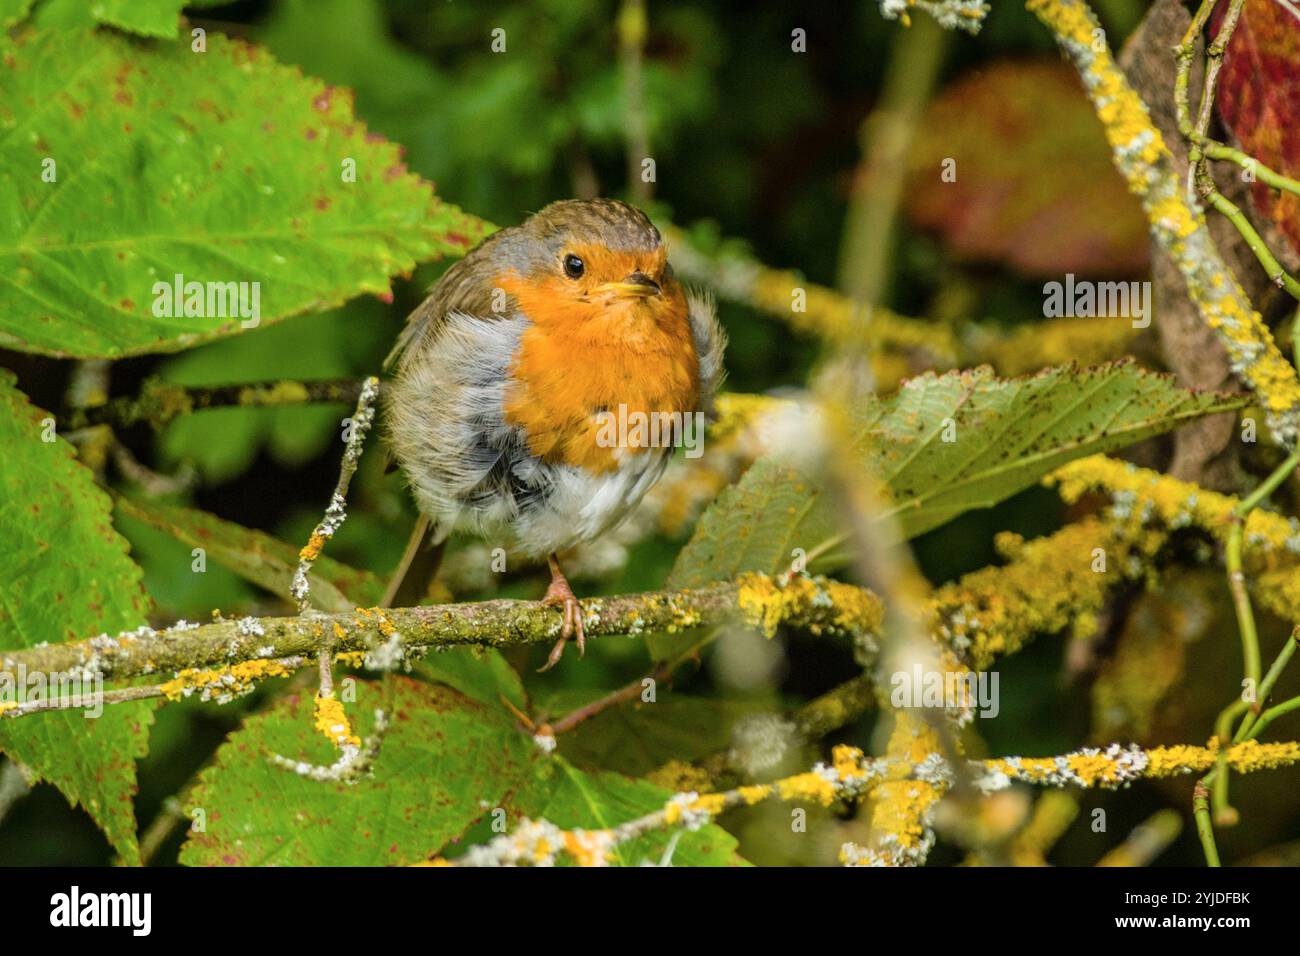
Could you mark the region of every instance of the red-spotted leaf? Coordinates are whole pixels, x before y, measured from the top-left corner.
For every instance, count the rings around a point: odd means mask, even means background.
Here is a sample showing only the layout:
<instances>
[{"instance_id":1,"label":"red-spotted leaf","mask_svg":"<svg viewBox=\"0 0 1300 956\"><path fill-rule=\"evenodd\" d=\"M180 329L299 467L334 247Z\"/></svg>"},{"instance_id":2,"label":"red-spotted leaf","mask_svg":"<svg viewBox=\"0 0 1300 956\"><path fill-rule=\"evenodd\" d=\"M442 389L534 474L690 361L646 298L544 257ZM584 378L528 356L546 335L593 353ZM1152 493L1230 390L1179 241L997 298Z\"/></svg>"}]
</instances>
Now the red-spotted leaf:
<instances>
[{"instance_id":1,"label":"red-spotted leaf","mask_svg":"<svg viewBox=\"0 0 1300 956\"><path fill-rule=\"evenodd\" d=\"M507 790L525 773L537 749L528 737L516 731L504 710L475 702L452 690L397 677L386 733L372 773L352 783L309 780L269 761L271 752L315 764L331 764L338 752L314 727L312 695L295 693L277 702L271 710L250 718L218 751L214 765L205 771L186 808L204 810L205 828L191 831L180 858L187 865L404 865L426 859L500 804ZM359 683L356 705L347 705L356 733L371 734L374 708L384 706L377 684Z\"/></svg>"},{"instance_id":2,"label":"red-spotted leaf","mask_svg":"<svg viewBox=\"0 0 1300 956\"><path fill-rule=\"evenodd\" d=\"M96 486L92 474L76 460L71 446L52 432L54 418L34 406L14 387L12 374L0 369L0 664L4 664L4 651L122 632L143 625L148 604L140 583L140 571L129 558L127 544L112 527L110 498ZM127 863L139 862L132 799L136 789L135 760L145 753L153 714L150 702L99 706L89 697L82 709L47 712L7 719L0 715L0 750L57 787L72 804L83 806ZM14 671L12 679L0 675L0 708L29 699L40 675ZM94 682L67 684L68 693L95 693Z\"/></svg>"},{"instance_id":3,"label":"red-spotted leaf","mask_svg":"<svg viewBox=\"0 0 1300 956\"><path fill-rule=\"evenodd\" d=\"M430 184L405 171L398 147L370 134L352 112L351 94L281 65L259 47L209 32L202 52L185 43L139 42L110 30L21 31L0 62L0 207L7 211L0 219L0 346L61 356L116 356L178 349L305 311L329 308L361 293L387 294L391 275L409 272L419 261L462 252L479 237L484 224L435 198Z\"/></svg>"},{"instance_id":4,"label":"red-spotted leaf","mask_svg":"<svg viewBox=\"0 0 1300 956\"><path fill-rule=\"evenodd\" d=\"M312 696L295 692L246 722L220 749L189 800L187 810L203 809L204 828L191 830L180 858L187 865L398 865L416 862L436 854L452 857L499 834L498 820L511 830L525 818L545 819L563 828L605 829L663 808L671 792L612 773L586 773L538 747L500 700L476 701L452 689L396 676L391 700L383 698L379 683L359 682L355 703L347 705L357 734L371 734L376 707L387 707L389 722L370 773L351 783L312 781L267 760L272 753L318 765L333 763L338 753L313 726ZM683 864L722 865L738 863L735 839L715 825L682 835L674 857ZM660 859L670 834L657 831L618 849L610 862L630 864Z\"/></svg>"},{"instance_id":5,"label":"red-spotted leaf","mask_svg":"<svg viewBox=\"0 0 1300 956\"><path fill-rule=\"evenodd\" d=\"M952 84L929 106L910 157L906 207L913 224L937 232L957 258L1002 263L1030 276L1058 276L1066 271L1081 274L1137 274L1147 266L1149 238L1144 214L1114 168L1103 130L1072 69L1058 62L997 62Z\"/></svg>"},{"instance_id":6,"label":"red-spotted leaf","mask_svg":"<svg viewBox=\"0 0 1300 956\"><path fill-rule=\"evenodd\" d=\"M1273 170L1293 178L1300 178L1300 19L1294 9L1273 0L1247 0L1226 53L1217 92L1217 105L1221 118L1244 150ZM1284 192L1279 193L1257 180L1250 193L1258 213L1276 223L1295 249L1300 250L1300 197Z\"/></svg>"}]
</instances>

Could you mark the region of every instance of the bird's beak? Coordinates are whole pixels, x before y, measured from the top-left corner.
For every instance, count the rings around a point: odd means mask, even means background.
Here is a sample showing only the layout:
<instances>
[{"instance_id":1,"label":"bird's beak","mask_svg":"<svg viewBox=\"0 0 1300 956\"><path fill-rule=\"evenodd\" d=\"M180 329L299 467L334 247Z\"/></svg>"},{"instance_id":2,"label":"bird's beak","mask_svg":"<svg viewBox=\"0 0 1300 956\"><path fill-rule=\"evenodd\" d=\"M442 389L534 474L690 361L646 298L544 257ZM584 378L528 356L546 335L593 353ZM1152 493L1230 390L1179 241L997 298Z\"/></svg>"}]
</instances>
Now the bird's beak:
<instances>
[{"instance_id":1,"label":"bird's beak","mask_svg":"<svg viewBox=\"0 0 1300 956\"><path fill-rule=\"evenodd\" d=\"M598 289L627 297L647 297L660 295L662 290L659 284L648 276L640 272L634 272L621 282L611 282L602 284Z\"/></svg>"}]
</instances>

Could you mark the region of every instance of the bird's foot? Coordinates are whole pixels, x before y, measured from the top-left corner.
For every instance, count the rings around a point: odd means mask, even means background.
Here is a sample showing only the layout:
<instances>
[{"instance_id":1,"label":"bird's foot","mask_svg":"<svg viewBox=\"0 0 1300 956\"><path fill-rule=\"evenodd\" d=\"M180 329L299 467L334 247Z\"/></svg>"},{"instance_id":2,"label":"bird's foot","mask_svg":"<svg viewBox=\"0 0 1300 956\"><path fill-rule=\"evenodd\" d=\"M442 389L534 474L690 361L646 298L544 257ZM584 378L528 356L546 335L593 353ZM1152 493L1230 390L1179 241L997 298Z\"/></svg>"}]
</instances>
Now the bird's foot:
<instances>
[{"instance_id":1,"label":"bird's foot","mask_svg":"<svg viewBox=\"0 0 1300 956\"><path fill-rule=\"evenodd\" d=\"M547 662L538 672L544 672L551 669L560 661L566 644L571 638L575 638L579 651L580 657L585 655L585 636L581 607L555 558L551 555L549 562L552 575L552 580L541 603L545 606L561 608L563 616L561 634L548 656Z\"/></svg>"}]
</instances>

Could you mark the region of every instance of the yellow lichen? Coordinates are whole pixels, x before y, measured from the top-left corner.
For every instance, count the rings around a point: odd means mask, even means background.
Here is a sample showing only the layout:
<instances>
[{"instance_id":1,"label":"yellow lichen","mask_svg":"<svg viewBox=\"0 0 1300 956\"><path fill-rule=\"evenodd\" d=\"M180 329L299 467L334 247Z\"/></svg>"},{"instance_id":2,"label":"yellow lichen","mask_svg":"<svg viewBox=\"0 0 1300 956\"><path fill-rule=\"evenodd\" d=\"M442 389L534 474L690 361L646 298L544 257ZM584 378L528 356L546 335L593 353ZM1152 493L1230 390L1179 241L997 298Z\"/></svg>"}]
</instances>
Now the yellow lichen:
<instances>
[{"instance_id":1,"label":"yellow lichen","mask_svg":"<svg viewBox=\"0 0 1300 956\"><path fill-rule=\"evenodd\" d=\"M612 834L609 830L591 831L574 830L565 832L563 836L564 849L579 866L588 867L604 866L607 859L607 852L612 842Z\"/></svg>"},{"instance_id":2,"label":"yellow lichen","mask_svg":"<svg viewBox=\"0 0 1300 956\"><path fill-rule=\"evenodd\" d=\"M148 410L148 420L157 429L175 417L191 412L193 408L193 398L184 386L151 379L142 390L141 407Z\"/></svg>"},{"instance_id":3,"label":"yellow lichen","mask_svg":"<svg viewBox=\"0 0 1300 956\"><path fill-rule=\"evenodd\" d=\"M310 399L310 395L305 383L294 381L280 381L268 387L251 386L240 389L238 399L239 405L266 405L307 403Z\"/></svg>"},{"instance_id":4,"label":"yellow lichen","mask_svg":"<svg viewBox=\"0 0 1300 956\"><path fill-rule=\"evenodd\" d=\"M658 786L678 792L700 791L709 787L712 781L710 776L707 772L688 763L676 760L671 760L647 776L648 781Z\"/></svg>"},{"instance_id":5,"label":"yellow lichen","mask_svg":"<svg viewBox=\"0 0 1300 956\"><path fill-rule=\"evenodd\" d=\"M1123 503L1123 521L1131 537L1142 533L1157 536L1177 527L1194 526L1222 541L1227 541L1238 499L1105 456L1093 456L1068 464L1044 480L1048 484L1055 484L1065 502L1073 503L1089 492L1107 492ZM1289 518L1257 507L1248 515L1243 531L1243 562L1255 591L1264 606L1286 618L1300 602L1300 528Z\"/></svg>"},{"instance_id":6,"label":"yellow lichen","mask_svg":"<svg viewBox=\"0 0 1300 956\"><path fill-rule=\"evenodd\" d=\"M849 745L840 744L835 746L832 750L832 767L843 781L857 776L860 770L861 763L865 756L859 748Z\"/></svg>"},{"instance_id":7,"label":"yellow lichen","mask_svg":"<svg viewBox=\"0 0 1300 956\"><path fill-rule=\"evenodd\" d=\"M712 817L722 812L726 807L726 794L704 794L690 803L688 810L705 813Z\"/></svg>"},{"instance_id":8,"label":"yellow lichen","mask_svg":"<svg viewBox=\"0 0 1300 956\"><path fill-rule=\"evenodd\" d=\"M828 629L855 635L873 632L881 623L883 612L879 599L864 589L838 582L795 575L783 582L760 573L746 573L739 577L738 605L746 622L768 637L774 637L781 623L805 626L815 634Z\"/></svg>"},{"instance_id":9,"label":"yellow lichen","mask_svg":"<svg viewBox=\"0 0 1300 956\"><path fill-rule=\"evenodd\" d=\"M824 776L815 772L807 772L777 781L776 788L781 799L789 801L807 799L828 807L838 795L834 784Z\"/></svg>"},{"instance_id":10,"label":"yellow lichen","mask_svg":"<svg viewBox=\"0 0 1300 956\"><path fill-rule=\"evenodd\" d=\"M1022 325L1005 336L983 343L977 350L978 360L992 364L1003 376L1017 376L1032 373L1046 366L1076 362L1082 365L1094 365L1123 355L1138 331L1130 322L1110 316L1100 317L1065 317Z\"/></svg>"},{"instance_id":11,"label":"yellow lichen","mask_svg":"<svg viewBox=\"0 0 1300 956\"><path fill-rule=\"evenodd\" d=\"M911 779L888 779L873 790L870 821L873 845L882 853L881 859L894 863L920 862L931 839L928 816L945 791L935 783ZM928 755L943 752L939 740L933 729L918 715L909 711L897 711L886 751L892 765L891 776L909 777L913 767L925 760Z\"/></svg>"},{"instance_id":12,"label":"yellow lichen","mask_svg":"<svg viewBox=\"0 0 1300 956\"><path fill-rule=\"evenodd\" d=\"M288 676L293 670L279 661L261 659L242 662L216 669L184 669L177 673L176 677L159 685L162 695L173 702L196 691L201 692L206 700L210 696L225 698L237 697L252 690L257 681L268 678Z\"/></svg>"},{"instance_id":13,"label":"yellow lichen","mask_svg":"<svg viewBox=\"0 0 1300 956\"><path fill-rule=\"evenodd\" d=\"M716 419L709 427L708 436L711 441L723 441L751 427L759 417L790 406L791 401L761 394L725 392L715 396L714 403Z\"/></svg>"},{"instance_id":14,"label":"yellow lichen","mask_svg":"<svg viewBox=\"0 0 1300 956\"><path fill-rule=\"evenodd\" d=\"M943 645L954 650L977 671L987 668L995 659L1015 652L1036 634L1052 633L1101 608L1107 593L1124 571L1126 557L1132 552L1149 553L1156 541L1135 542L1118 533L1121 529L1095 518L1088 518L1064 528L1049 537L1015 544L1015 559L1005 566L984 568L936 590L930 604L933 617L932 629ZM1106 554L1104 571L1097 571L1096 549Z\"/></svg>"},{"instance_id":15,"label":"yellow lichen","mask_svg":"<svg viewBox=\"0 0 1300 956\"><path fill-rule=\"evenodd\" d=\"M314 699L315 728L334 744L341 747L345 745L360 746L360 738L353 734L342 703L336 698L317 695Z\"/></svg>"},{"instance_id":16,"label":"yellow lichen","mask_svg":"<svg viewBox=\"0 0 1300 956\"><path fill-rule=\"evenodd\" d=\"M299 555L300 560L305 561L315 561L320 555L324 547L326 540L324 536L318 533L313 533L309 539L308 543L300 550Z\"/></svg>"},{"instance_id":17,"label":"yellow lichen","mask_svg":"<svg viewBox=\"0 0 1300 956\"><path fill-rule=\"evenodd\" d=\"M852 299L830 289L807 281L794 272L772 269L759 266L752 289L754 306L786 320L795 329L836 341L861 343L864 335L870 344L889 349L924 350L931 353L943 364L953 364L956 359L956 347L951 333L946 327L905 317L884 308L866 308ZM802 296L796 296L796 290L802 290Z\"/></svg>"},{"instance_id":18,"label":"yellow lichen","mask_svg":"<svg viewBox=\"0 0 1300 956\"><path fill-rule=\"evenodd\" d=\"M1113 149L1116 167L1142 201L1153 232L1183 275L1190 295L1206 323L1217 333L1232 358L1234 367L1251 385L1270 414L1270 422L1283 441L1294 441L1300 432L1300 381L1293 366L1282 356L1262 319L1218 253L1199 208L1195 207L1182 187L1170 153L1140 98L1131 88L1104 41L1096 42L1104 33L1084 0L1028 0L1026 7L1052 29L1076 65Z\"/></svg>"}]
</instances>

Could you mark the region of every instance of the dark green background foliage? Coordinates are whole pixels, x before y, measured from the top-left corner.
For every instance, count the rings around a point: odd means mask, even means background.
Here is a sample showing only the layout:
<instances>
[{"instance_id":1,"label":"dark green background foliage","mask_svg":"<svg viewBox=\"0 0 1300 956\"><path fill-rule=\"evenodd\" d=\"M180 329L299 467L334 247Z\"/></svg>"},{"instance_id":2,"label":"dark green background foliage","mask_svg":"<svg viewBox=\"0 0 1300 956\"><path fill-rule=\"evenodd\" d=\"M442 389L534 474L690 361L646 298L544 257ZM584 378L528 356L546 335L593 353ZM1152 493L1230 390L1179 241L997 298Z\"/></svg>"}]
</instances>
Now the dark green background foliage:
<instances>
[{"instance_id":1,"label":"dark green background foliage","mask_svg":"<svg viewBox=\"0 0 1300 956\"><path fill-rule=\"evenodd\" d=\"M436 184L437 197L487 221L508 225L593 178L604 195L625 195L626 160L615 4L609 1L269 0L194 6L186 14L208 30L211 57L226 35L261 45L279 62L355 95L355 116L401 149L409 171ZM902 35L870 2L799 3L652 0L644 71L657 214L687 228L706 246L721 237L740 237L757 260L799 270L811 281L836 287L846 207L860 160L859 127L880 99L885 66ZM629 709L593 721L560 743L563 760L544 765L498 703L524 697L514 671L437 657L426 674L457 689L403 682L400 708L415 722L404 724L390 751L411 765L362 784L418 808L423 800L504 799L513 810L592 826L579 804L615 813L614 819L654 810L663 794L618 774L641 775L673 756L690 760L729 741L729 724L744 714L803 701L854 675L849 648L802 636L777 637L785 662L769 679L750 686L721 679L716 668L687 666L656 708ZM274 317L292 316L175 354L138 354L113 364L113 394L131 395L149 375L188 385L375 374L404 318L457 249L445 233L455 213L427 208L398 180L388 203L364 210L379 230L426 223L386 250L355 243L331 261L311 228L272 249L315 290L278 302ZM286 542L302 542L318 518L335 482L345 407L227 409L179 418L155 435L147 427L119 436L141 461L165 472L197 468L198 484L166 507L194 507ZM932 183L912 181L883 303L903 312L942 319L956 308L994 326L1042 315L1041 281L1014 238L974 253L942 227L961 210L936 208ZM285 696L282 681L222 708L187 699L100 728L107 746L148 752L139 763L135 815L142 827L239 730L287 750L311 736L303 691ZM215 607L229 616L283 612L287 605L210 559L206 574L191 574L186 511L146 511L120 502L113 519L142 571L151 623L206 619ZM1001 664L1002 713L996 721L980 722L990 753L1063 753L1090 737L1089 676L1061 684L1067 641L1043 640ZM180 852L181 834L163 845L156 862L338 862L326 810L312 807L314 785L231 749L216 758L217 769L248 763L242 776L204 773L203 794L236 814L261 799L291 824L295 809L318 821L312 837L282 851L273 818L236 860L223 853L220 825ZM1062 523L1056 496L1034 486L992 509L918 521L914 542L923 570L934 583L947 581L994 561L993 533L1010 528L1027 536L1049 532ZM41 784L0 822L0 864L108 863L115 856L102 831L53 787ZM414 515L408 495L373 444L356 478L351 513L328 556L383 578L396 562ZM730 389L753 393L806 384L818 345L773 319L724 302ZM536 677L541 649L509 658L534 702L554 716L643 674L648 667L644 644L632 640L595 642L580 666L576 660ZM1049 34L1017 3L997 3L980 37L945 38L939 89L1009 62L1056 62ZM715 829L683 842L678 863L726 862L738 855L757 864L833 861L833 848L790 839L784 810L746 813L724 820L736 839ZM1051 860L1091 864L1126 831L1163 806L1184 807L1183 787L1142 784L1122 794L1083 793L1083 814ZM1281 801L1296 782L1285 772L1234 781L1234 799L1257 806L1243 826L1221 838L1225 861L1236 849L1266 845L1296 828L1297 811ZM1090 149L1087 163L1106 165L1101 129L1087 117L1053 141L1050 128L1019 128L1005 140L1008 167L1051 183L1051 164ZM0 351L18 386L39 408L62 408L72 362L27 351ZM581 594L660 588L685 540L640 542L625 569L611 578L583 583ZM418 764L444 761L457 774L455 753L434 746L439 734L456 741L450 750L490 750L498 766L481 768L509 795L476 791L475 777L421 786ZM204 102L236 88L151 89L146 76L133 91L141 111L175 108L203 131ZM187 44L185 30L168 40L164 3L107 4L134 33L161 32L157 41L124 36L117 44ZM1178 701L1183 726L1165 726L1144 742L1200 742L1220 692ZM70 29L87 18L77 0L44 0L32 15L42 29ZM1138 0L1096 4L1116 48L1142 15ZM1025 193L1032 214L1058 215L1059 232L1068 234L1077 213L1059 193ZM456 597L540 596L544 574L511 575L488 590ZM117 594L115 616L96 627L135 627L147 606L143 596ZM1133 210L1121 191L1107 190L1095 222L1132 224ZM107 218L112 197L89 192L63 210L70 229L78 213ZM247 129L202 133L201 147L227 149L234 162ZM1196 864L1201 859L1189 828L1160 861ZM383 837L417 855L430 837L399 826ZM274 155L256 158L279 193L295 188ZM277 119L278 94L287 85L267 84L260 106L244 107ZM1087 831L1088 812L1101 805L1110 813L1109 837ZM657 857L663 842L645 840L624 850L629 862ZM1125 279L1146 269L1142 249L1116 265ZM833 738L871 740L872 716ZM943 155L942 130L927 130L917 148ZM992 143L1013 123L977 116ZM126 353L148 351L145 339L109 335ZM349 580L344 593L373 595L375 579ZM508 52L489 52L490 30L506 29ZM790 52L790 30L807 30L808 53ZM357 136L342 118L322 135ZM116 173L125 178L120 196L130 196L130 156ZM472 816L447 823L446 838L461 834ZM176 200L201 204L203 182ZM14 20L31 3L0 2ZM999 165L984 158L970 167L995 176ZM952 130L985 146L981 129ZM962 114L959 89L946 115ZM382 851L354 862L386 863ZM1079 117L1081 97L1061 109Z\"/></svg>"}]
</instances>

